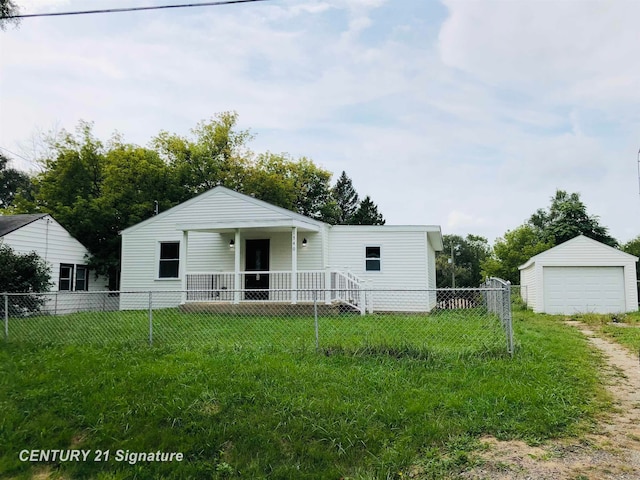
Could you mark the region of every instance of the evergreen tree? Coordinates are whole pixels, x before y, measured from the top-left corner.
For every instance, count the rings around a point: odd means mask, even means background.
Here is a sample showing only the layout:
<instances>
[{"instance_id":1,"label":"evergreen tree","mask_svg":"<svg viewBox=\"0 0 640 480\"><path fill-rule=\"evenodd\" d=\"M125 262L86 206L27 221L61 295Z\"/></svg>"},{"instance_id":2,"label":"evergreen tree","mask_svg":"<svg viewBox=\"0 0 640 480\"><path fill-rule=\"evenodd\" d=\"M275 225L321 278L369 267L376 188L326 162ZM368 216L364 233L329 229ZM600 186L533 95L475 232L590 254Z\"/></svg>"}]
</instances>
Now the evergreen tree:
<instances>
[{"instance_id":1,"label":"evergreen tree","mask_svg":"<svg viewBox=\"0 0 640 480\"><path fill-rule=\"evenodd\" d=\"M350 224L354 216L358 210L359 202L359 197L353 186L352 181L347 175L345 171L343 171L332 190L332 195L336 202L337 206L337 218L335 219L336 223L341 225Z\"/></svg>"},{"instance_id":2,"label":"evergreen tree","mask_svg":"<svg viewBox=\"0 0 640 480\"><path fill-rule=\"evenodd\" d=\"M382 215L378 211L377 205L373 203L370 197L366 196L364 200L360 204L357 210L353 216L350 224L355 225L384 225L385 221Z\"/></svg>"}]
</instances>

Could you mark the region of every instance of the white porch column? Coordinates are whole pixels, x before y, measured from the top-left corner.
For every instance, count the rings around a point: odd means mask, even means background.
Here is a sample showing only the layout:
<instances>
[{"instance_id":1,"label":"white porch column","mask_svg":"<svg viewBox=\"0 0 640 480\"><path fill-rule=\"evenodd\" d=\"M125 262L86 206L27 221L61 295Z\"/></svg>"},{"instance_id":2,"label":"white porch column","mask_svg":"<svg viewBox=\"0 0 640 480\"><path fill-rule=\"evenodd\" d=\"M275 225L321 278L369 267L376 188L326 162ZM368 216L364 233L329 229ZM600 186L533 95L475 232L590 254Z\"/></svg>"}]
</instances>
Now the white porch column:
<instances>
[{"instance_id":1,"label":"white porch column","mask_svg":"<svg viewBox=\"0 0 640 480\"><path fill-rule=\"evenodd\" d=\"M292 241L291 266L291 298L292 304L297 304L297 227L292 227L292 233L291 237Z\"/></svg>"},{"instance_id":2,"label":"white porch column","mask_svg":"<svg viewBox=\"0 0 640 480\"><path fill-rule=\"evenodd\" d=\"M179 265L180 272L180 276L182 280L182 297L181 302L182 304L186 303L187 297L187 279L188 267L187 263L188 243L188 231L184 229L183 234L183 238L180 244Z\"/></svg>"},{"instance_id":3,"label":"white porch column","mask_svg":"<svg viewBox=\"0 0 640 480\"><path fill-rule=\"evenodd\" d=\"M241 245L240 230L236 228L235 232L234 245L234 303L236 304L240 302L241 296L241 277L240 273L241 265L241 260L240 253Z\"/></svg>"}]
</instances>

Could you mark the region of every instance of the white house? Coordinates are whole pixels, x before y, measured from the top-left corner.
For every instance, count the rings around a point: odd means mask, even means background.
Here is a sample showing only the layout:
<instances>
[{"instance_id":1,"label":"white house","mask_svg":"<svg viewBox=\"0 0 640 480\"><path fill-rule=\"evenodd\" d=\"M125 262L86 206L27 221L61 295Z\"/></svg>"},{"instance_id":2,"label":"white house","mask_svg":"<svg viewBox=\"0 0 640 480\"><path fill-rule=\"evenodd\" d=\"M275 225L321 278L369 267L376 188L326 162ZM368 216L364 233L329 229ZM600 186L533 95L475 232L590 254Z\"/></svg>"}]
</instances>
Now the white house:
<instances>
[{"instance_id":1,"label":"white house","mask_svg":"<svg viewBox=\"0 0 640 480\"><path fill-rule=\"evenodd\" d=\"M638 294L636 286L636 263L639 258L581 235L535 256L519 267L522 287L522 295L526 302L534 311L552 314L600 313L618 313L638 310Z\"/></svg>"},{"instance_id":2,"label":"white house","mask_svg":"<svg viewBox=\"0 0 640 480\"><path fill-rule=\"evenodd\" d=\"M435 287L435 252L443 249L440 226L333 226L219 186L162 213L122 231L122 256L121 287L123 291L162 291L167 293L154 296L154 305L167 307L192 302L224 302L232 304L255 301L297 303L317 300L326 303L345 303L364 312L365 306L379 310L428 311L436 305L435 292L424 292ZM404 302L392 301L391 295L375 295L364 291L373 289L413 289L423 291ZM147 299L123 294L121 308L140 308Z\"/></svg>"},{"instance_id":3,"label":"white house","mask_svg":"<svg viewBox=\"0 0 640 480\"><path fill-rule=\"evenodd\" d=\"M72 295L76 292L101 291L107 290L108 284L107 280L101 277L97 278L90 271L87 265L88 251L83 245L69 234L57 221L47 214L25 214L21 215L0 215L0 243L10 247L17 253L23 254L35 252L50 266L52 283L51 292L59 292L65 296L58 295L48 306L58 313L74 311L90 307L91 299L86 295Z\"/></svg>"}]
</instances>

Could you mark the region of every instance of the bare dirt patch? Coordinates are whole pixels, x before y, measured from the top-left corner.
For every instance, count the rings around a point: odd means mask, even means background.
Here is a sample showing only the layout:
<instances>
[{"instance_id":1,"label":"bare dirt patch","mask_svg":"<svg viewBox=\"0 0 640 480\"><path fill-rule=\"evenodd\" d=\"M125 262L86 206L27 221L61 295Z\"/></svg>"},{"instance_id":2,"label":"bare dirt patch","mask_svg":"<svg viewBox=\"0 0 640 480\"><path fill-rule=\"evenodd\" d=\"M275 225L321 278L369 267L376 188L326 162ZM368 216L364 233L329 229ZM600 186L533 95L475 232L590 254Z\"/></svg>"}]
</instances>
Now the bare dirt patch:
<instances>
[{"instance_id":1,"label":"bare dirt patch","mask_svg":"<svg viewBox=\"0 0 640 480\"><path fill-rule=\"evenodd\" d=\"M559 479L584 480L640 480L640 364L638 358L623 347L600 337L585 324L573 321L565 322L579 329L605 356L608 362L605 372L608 389L613 397L615 411L601 421L597 432L578 438L572 438L550 441L538 446L531 446L521 441L500 441L492 437L481 438L486 449L479 454L479 466L463 474L461 478L474 479L554 480Z\"/></svg>"}]
</instances>

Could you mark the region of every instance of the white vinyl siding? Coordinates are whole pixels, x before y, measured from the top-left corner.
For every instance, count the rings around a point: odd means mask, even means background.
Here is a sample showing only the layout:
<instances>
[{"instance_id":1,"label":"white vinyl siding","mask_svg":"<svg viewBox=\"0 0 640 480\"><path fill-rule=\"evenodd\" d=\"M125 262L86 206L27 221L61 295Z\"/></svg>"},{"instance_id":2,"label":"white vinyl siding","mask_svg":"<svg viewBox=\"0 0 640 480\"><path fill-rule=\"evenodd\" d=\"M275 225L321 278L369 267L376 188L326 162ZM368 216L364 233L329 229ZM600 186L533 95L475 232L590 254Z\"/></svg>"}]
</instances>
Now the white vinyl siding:
<instances>
[{"instance_id":1,"label":"white vinyl siding","mask_svg":"<svg viewBox=\"0 0 640 480\"><path fill-rule=\"evenodd\" d=\"M74 272L77 265L86 265L88 250L74 238L54 219L48 215L3 236L4 244L10 246L16 253L25 254L34 251L50 265L53 285L52 291L59 291L60 264L74 265ZM94 291L105 291L108 287L108 282L106 278L97 278L90 272L89 290Z\"/></svg>"},{"instance_id":2,"label":"white vinyl siding","mask_svg":"<svg viewBox=\"0 0 640 480\"><path fill-rule=\"evenodd\" d=\"M422 290L421 294L410 295L400 301L389 294L378 293L374 300L374 310L382 311L387 310L425 311L430 309L429 293L425 291L429 288L429 251L432 247L426 239L426 232L418 229L405 229L388 226L335 226L330 229L329 257L330 269L351 272L366 281L369 288L380 290ZM381 250L382 271L367 271L365 262L363 258L366 246L379 246Z\"/></svg>"},{"instance_id":3,"label":"white vinyl siding","mask_svg":"<svg viewBox=\"0 0 640 480\"><path fill-rule=\"evenodd\" d=\"M520 293L521 297L526 304L531 307L536 304L537 293L536 272L535 265L532 265L520 271L520 281L521 289Z\"/></svg>"}]
</instances>

